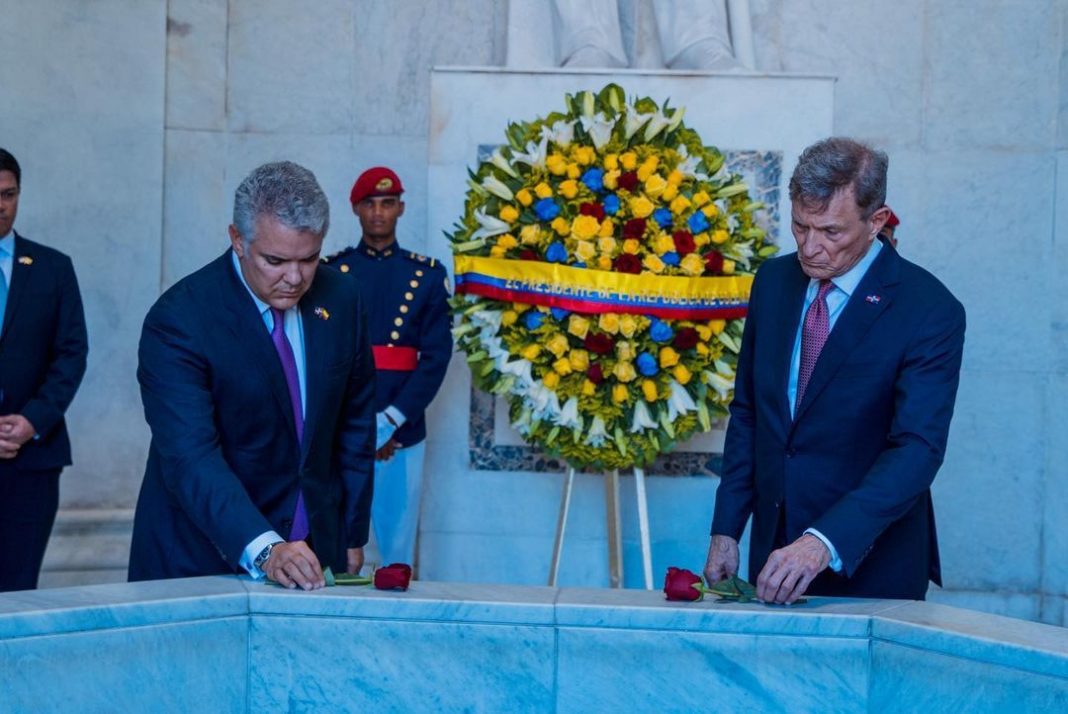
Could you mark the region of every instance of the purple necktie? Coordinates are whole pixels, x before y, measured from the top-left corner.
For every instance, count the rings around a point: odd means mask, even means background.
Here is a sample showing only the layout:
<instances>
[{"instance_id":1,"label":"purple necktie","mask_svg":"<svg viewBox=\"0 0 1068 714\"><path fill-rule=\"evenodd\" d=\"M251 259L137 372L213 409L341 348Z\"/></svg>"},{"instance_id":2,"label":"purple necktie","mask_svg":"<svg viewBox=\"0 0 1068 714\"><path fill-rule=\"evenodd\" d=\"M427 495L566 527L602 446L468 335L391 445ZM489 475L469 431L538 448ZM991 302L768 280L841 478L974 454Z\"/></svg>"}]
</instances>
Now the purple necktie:
<instances>
[{"instance_id":1,"label":"purple necktie","mask_svg":"<svg viewBox=\"0 0 1068 714\"><path fill-rule=\"evenodd\" d=\"M286 381L295 423L298 444L302 443L304 422L298 375L294 353L284 330L284 313L276 308L270 307L274 322L271 337L281 363ZM309 531L307 516L302 491L299 491L292 527L289 538L290 541L305 540Z\"/></svg>"},{"instance_id":2,"label":"purple necktie","mask_svg":"<svg viewBox=\"0 0 1068 714\"><path fill-rule=\"evenodd\" d=\"M810 305L805 317L802 332L800 361L795 402L795 414L800 407L803 397L816 363L830 332L828 307L826 301L827 294L835 287L831 280L821 280L816 298Z\"/></svg>"}]
</instances>

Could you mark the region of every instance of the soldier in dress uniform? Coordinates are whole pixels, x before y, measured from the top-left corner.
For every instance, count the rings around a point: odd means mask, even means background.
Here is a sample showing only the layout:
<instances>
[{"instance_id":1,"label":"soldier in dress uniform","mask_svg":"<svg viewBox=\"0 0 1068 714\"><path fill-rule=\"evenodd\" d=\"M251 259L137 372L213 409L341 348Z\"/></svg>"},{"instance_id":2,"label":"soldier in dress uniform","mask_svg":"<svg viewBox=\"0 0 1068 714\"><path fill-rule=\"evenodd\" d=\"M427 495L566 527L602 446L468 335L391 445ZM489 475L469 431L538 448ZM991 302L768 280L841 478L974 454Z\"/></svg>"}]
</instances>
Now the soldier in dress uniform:
<instances>
[{"instance_id":1,"label":"soldier in dress uniform","mask_svg":"<svg viewBox=\"0 0 1068 714\"><path fill-rule=\"evenodd\" d=\"M367 311L376 368L377 451L375 468L372 522L383 563L401 562L410 564L414 560L423 472L426 430L424 413L442 383L452 351L451 322L448 309L449 285L446 269L436 260L401 248L396 239L396 223L404 213L403 186L395 172L385 167L374 167L361 174L354 184L349 198L362 230L361 242L323 260L358 281Z\"/></svg>"}]
</instances>

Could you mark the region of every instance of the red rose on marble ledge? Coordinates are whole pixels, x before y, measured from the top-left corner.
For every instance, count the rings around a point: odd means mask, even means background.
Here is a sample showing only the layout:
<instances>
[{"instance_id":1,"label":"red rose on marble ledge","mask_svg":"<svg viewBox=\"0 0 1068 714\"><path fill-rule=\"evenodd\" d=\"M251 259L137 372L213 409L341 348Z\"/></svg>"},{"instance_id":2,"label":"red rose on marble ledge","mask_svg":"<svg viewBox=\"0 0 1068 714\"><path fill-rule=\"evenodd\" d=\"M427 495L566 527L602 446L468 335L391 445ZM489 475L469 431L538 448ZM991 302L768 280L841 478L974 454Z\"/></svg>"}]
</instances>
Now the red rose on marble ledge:
<instances>
[{"instance_id":1,"label":"red rose on marble ledge","mask_svg":"<svg viewBox=\"0 0 1068 714\"><path fill-rule=\"evenodd\" d=\"M663 589L668 600L694 601L703 598L703 590L693 585L703 586L701 577L689 570L669 566L666 575Z\"/></svg>"},{"instance_id":2,"label":"red rose on marble ledge","mask_svg":"<svg viewBox=\"0 0 1068 714\"><path fill-rule=\"evenodd\" d=\"M412 570L410 565L402 563L395 563L379 568L374 572L374 588L382 590L389 590L394 589L407 590L411 580Z\"/></svg>"}]
</instances>

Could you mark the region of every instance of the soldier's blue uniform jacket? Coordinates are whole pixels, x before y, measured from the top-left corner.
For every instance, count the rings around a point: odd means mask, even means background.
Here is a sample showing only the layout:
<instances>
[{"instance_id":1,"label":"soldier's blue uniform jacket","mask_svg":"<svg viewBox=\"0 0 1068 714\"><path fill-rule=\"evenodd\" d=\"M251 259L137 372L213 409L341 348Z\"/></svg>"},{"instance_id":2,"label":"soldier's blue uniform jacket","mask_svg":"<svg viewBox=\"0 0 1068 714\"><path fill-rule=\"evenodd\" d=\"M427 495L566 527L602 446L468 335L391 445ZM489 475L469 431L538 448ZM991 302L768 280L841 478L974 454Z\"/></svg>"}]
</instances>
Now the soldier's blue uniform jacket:
<instances>
[{"instance_id":1,"label":"soldier's blue uniform jacket","mask_svg":"<svg viewBox=\"0 0 1068 714\"><path fill-rule=\"evenodd\" d=\"M392 437L403 447L418 443L426 437L424 412L442 384L452 351L451 323L447 301L449 296L448 277L445 268L434 259L402 249L396 242L380 252L362 241L357 245L325 258L324 262L355 278L358 282L366 309L370 335L376 354L376 412L392 405L407 419ZM405 356L413 350L417 352L417 361L400 369L395 368L405 360L393 359L397 355Z\"/></svg>"}]
</instances>

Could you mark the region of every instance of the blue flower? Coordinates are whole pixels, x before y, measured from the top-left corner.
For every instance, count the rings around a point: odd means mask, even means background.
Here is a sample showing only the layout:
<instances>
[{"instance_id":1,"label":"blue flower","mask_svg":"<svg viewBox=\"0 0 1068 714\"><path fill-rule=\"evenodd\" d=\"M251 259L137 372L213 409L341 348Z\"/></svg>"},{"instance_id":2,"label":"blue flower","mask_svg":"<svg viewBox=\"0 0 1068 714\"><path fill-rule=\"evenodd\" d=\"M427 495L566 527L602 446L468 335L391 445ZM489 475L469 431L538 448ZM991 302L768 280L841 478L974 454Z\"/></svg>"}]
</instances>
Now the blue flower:
<instances>
[{"instance_id":1,"label":"blue flower","mask_svg":"<svg viewBox=\"0 0 1068 714\"><path fill-rule=\"evenodd\" d=\"M570 314L568 310L561 308L555 307L551 307L550 311L554 319L558 321L562 321Z\"/></svg>"},{"instance_id":2,"label":"blue flower","mask_svg":"<svg viewBox=\"0 0 1068 714\"><path fill-rule=\"evenodd\" d=\"M659 371L658 367L657 360L654 356L648 353L641 353L636 360L636 365L638 370L643 376L650 377L654 376Z\"/></svg>"},{"instance_id":3,"label":"blue flower","mask_svg":"<svg viewBox=\"0 0 1068 714\"><path fill-rule=\"evenodd\" d=\"M706 231L710 226L707 217L702 212L698 211L691 216L688 221L688 225L692 233L695 234Z\"/></svg>"},{"instance_id":4,"label":"blue flower","mask_svg":"<svg viewBox=\"0 0 1068 714\"><path fill-rule=\"evenodd\" d=\"M658 319L653 318L650 330L650 338L656 342L669 342L673 337L673 332L670 326Z\"/></svg>"},{"instance_id":5,"label":"blue flower","mask_svg":"<svg viewBox=\"0 0 1068 714\"><path fill-rule=\"evenodd\" d=\"M571 267L579 268L583 268L583 269L587 268L587 264L584 262L578 261L580 262L577 262L573 263Z\"/></svg>"},{"instance_id":6,"label":"blue flower","mask_svg":"<svg viewBox=\"0 0 1068 714\"><path fill-rule=\"evenodd\" d=\"M660 227L666 229L671 227L673 222L672 214L669 209L661 207L655 210L652 215L653 219L658 223Z\"/></svg>"},{"instance_id":7,"label":"blue flower","mask_svg":"<svg viewBox=\"0 0 1068 714\"><path fill-rule=\"evenodd\" d=\"M548 246L545 257L548 262L565 263L568 258L568 254L564 245L558 241L554 241Z\"/></svg>"},{"instance_id":8,"label":"blue flower","mask_svg":"<svg viewBox=\"0 0 1068 714\"><path fill-rule=\"evenodd\" d=\"M677 252L672 251L664 254L660 256L662 261L667 265L674 266L678 266L680 261L679 256Z\"/></svg>"},{"instance_id":9,"label":"blue flower","mask_svg":"<svg viewBox=\"0 0 1068 714\"><path fill-rule=\"evenodd\" d=\"M615 215L619 210L621 205L619 197L615 194L608 194L603 200L602 205L607 215Z\"/></svg>"},{"instance_id":10,"label":"blue flower","mask_svg":"<svg viewBox=\"0 0 1068 714\"><path fill-rule=\"evenodd\" d=\"M524 318L525 325L528 330L533 331L539 328L543 323L545 319L545 314L537 310L533 309L525 313Z\"/></svg>"},{"instance_id":11,"label":"blue flower","mask_svg":"<svg viewBox=\"0 0 1068 714\"><path fill-rule=\"evenodd\" d=\"M538 201L534 206L535 212L540 220L545 221L549 221L558 216L560 212L560 208L552 198L546 198Z\"/></svg>"},{"instance_id":12,"label":"blue flower","mask_svg":"<svg viewBox=\"0 0 1068 714\"><path fill-rule=\"evenodd\" d=\"M604 170L597 168L589 168L582 176L580 181L588 187L590 191L597 193L603 190L603 182Z\"/></svg>"}]
</instances>

